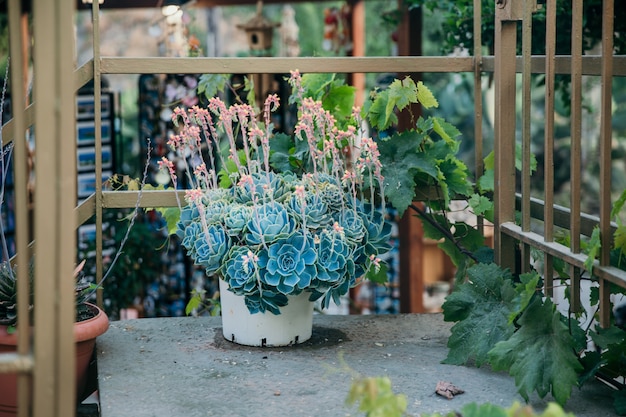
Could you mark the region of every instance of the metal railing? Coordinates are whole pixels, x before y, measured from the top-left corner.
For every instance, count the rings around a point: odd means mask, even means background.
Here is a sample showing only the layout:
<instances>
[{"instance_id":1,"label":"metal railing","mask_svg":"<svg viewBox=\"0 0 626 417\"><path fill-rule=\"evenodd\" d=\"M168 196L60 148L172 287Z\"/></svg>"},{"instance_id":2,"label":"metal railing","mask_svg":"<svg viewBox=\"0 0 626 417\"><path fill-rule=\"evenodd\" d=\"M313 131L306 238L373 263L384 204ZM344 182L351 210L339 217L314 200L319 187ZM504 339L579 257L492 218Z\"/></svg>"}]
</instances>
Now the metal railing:
<instances>
[{"instance_id":1,"label":"metal railing","mask_svg":"<svg viewBox=\"0 0 626 417\"><path fill-rule=\"evenodd\" d=\"M578 308L580 276L586 256L580 253L580 236L597 224L601 227L602 254L593 271L600 278L601 324L606 326L610 320L609 283L626 286L626 273L609 266L611 230L610 205L611 80L613 76L626 76L626 57L612 55L612 0L604 0L604 22L602 56L582 56L580 36L574 36L571 56L554 56L555 1L548 1L546 56L530 56L531 15L537 6L533 0L496 0L495 56L483 56L481 52L481 0L474 0L474 57L252 58L125 58L100 56L99 2L93 2L93 59L78 69L73 67L73 28L74 5L71 0L34 0L33 6L35 49L33 60L35 79L34 103L27 103L19 88L27 77L22 62L29 62L25 55L24 22L19 0L9 0L11 74L13 93L13 119L2 128L4 144L11 140L15 141L16 214L17 228L20 325L28 325L25 298L28 293L25 267L29 236L26 153L20 143L31 126L37 127L37 154L34 223L37 257L35 288L37 303L33 344L22 331L16 355L0 355L0 373L20 369L19 415L28 415L30 403L36 416L70 416L74 414L73 370L72 305L72 267L76 256L75 229L95 214L97 254L102 252L102 211L109 208L135 207L137 192L106 192L96 180L96 192L76 208L71 202L76 201L74 93L85 83L94 80L96 178L101 178L100 88L102 74L253 73L286 73L296 68L303 72L376 72L420 73L453 72L474 73L476 174L481 174L484 152L482 138L483 99L481 81L486 73L493 72L495 77L495 229L496 259L501 265L515 267L514 256L517 247L521 246L523 271L530 267L530 248L537 248L545 254L546 290L551 293L554 258L558 257L570 265L573 307ZM581 76L599 75L603 79L601 115L601 213L597 218L580 212L580 158ZM570 208L554 208L552 155L554 119L554 76L558 72L572 75L572 195ZM530 197L530 77L532 73L546 73L546 140L545 195L542 201ZM522 73L522 137L523 161L521 184L516 183L515 158L517 73ZM172 191L143 191L141 207L176 206L176 199ZM568 227L572 244L567 247L554 242L554 224ZM573 0L573 33L581 34L582 0ZM516 56L517 27L522 24L523 56ZM543 234L530 230L532 217L544 221ZM515 224L516 200L522 215L521 224ZM97 256L97 276L102 277L102 260ZM33 383L32 402L27 387L32 378Z\"/></svg>"}]
</instances>

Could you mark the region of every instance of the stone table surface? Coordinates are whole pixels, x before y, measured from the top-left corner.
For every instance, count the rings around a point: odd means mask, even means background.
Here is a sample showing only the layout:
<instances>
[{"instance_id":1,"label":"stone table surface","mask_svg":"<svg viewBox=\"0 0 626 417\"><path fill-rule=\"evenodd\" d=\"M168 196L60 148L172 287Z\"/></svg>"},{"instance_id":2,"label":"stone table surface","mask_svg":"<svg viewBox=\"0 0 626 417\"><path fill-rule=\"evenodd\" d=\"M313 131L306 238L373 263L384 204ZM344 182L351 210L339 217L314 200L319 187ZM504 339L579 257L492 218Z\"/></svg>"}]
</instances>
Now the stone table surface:
<instances>
[{"instance_id":1,"label":"stone table surface","mask_svg":"<svg viewBox=\"0 0 626 417\"><path fill-rule=\"evenodd\" d=\"M223 339L220 319L215 317L141 319L112 322L108 332L98 338L97 346L99 391L102 417L132 417L259 416L291 417L308 416L360 416L356 407L346 407L345 402L354 373L364 376L389 376L395 392L407 395L409 415L459 410L466 403L491 403L508 407L515 401L524 402L516 391L513 378L504 373L496 373L485 367L479 368L441 364L448 351L446 346L451 324L444 322L441 314L357 316L315 315L312 340L294 347L274 348L255 348L236 345ZM613 416L611 390L596 380L580 389L575 388L566 408L578 417ZM466 392L450 400L434 394L437 381L448 381ZM531 404L537 411L545 409L546 401L531 397Z\"/></svg>"}]
</instances>

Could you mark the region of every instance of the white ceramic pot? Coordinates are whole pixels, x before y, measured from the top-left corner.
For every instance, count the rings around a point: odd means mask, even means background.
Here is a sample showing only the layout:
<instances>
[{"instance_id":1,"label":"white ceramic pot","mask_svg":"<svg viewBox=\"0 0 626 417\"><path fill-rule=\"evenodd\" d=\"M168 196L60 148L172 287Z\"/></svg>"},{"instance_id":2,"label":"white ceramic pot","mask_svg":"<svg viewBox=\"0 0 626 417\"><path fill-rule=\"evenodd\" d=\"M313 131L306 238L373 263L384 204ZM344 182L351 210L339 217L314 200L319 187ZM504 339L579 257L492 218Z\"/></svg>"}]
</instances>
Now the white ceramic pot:
<instances>
[{"instance_id":1,"label":"white ceramic pot","mask_svg":"<svg viewBox=\"0 0 626 417\"><path fill-rule=\"evenodd\" d=\"M289 301L287 306L280 308L281 314L275 315L270 312L251 314L245 304L244 297L235 294L228 290L228 284L220 278L220 293L223 335L229 341L248 346L261 346L265 347L294 345L305 342L312 336L312 320L314 303L309 301L309 293L302 293L297 296L289 296Z\"/></svg>"}]
</instances>

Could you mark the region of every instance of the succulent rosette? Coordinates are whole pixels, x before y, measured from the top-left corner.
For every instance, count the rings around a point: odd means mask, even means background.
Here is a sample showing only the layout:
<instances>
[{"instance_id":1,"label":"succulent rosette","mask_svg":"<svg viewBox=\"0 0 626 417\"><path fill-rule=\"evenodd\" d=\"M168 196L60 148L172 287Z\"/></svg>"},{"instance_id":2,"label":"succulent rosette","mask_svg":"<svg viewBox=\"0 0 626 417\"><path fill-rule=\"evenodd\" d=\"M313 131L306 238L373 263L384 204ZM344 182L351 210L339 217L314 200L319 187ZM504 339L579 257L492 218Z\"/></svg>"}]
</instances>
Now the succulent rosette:
<instances>
[{"instance_id":1,"label":"succulent rosette","mask_svg":"<svg viewBox=\"0 0 626 417\"><path fill-rule=\"evenodd\" d=\"M355 250L355 245L349 243L340 233L331 231L323 231L316 246L318 256L316 280L325 283L324 285L334 284L343 280L346 275L354 275L355 269L353 258L353 254Z\"/></svg>"},{"instance_id":2,"label":"succulent rosette","mask_svg":"<svg viewBox=\"0 0 626 417\"><path fill-rule=\"evenodd\" d=\"M229 278L230 289L235 293L239 295L249 295L258 292L258 285L259 269L256 262L257 256L252 252L250 248L243 246L233 246L224 259L222 270L222 274Z\"/></svg>"},{"instance_id":3,"label":"succulent rosette","mask_svg":"<svg viewBox=\"0 0 626 417\"><path fill-rule=\"evenodd\" d=\"M281 201L289 191L289 189L282 176L270 171L271 172L263 172L255 173L243 179L235 189L235 200L240 203L245 204L250 204L254 202Z\"/></svg>"},{"instance_id":4,"label":"succulent rosette","mask_svg":"<svg viewBox=\"0 0 626 417\"><path fill-rule=\"evenodd\" d=\"M356 123L343 130L332 115L318 102L300 96L299 75L294 73L294 95L291 102L298 106L298 118L292 136L273 134L270 114L278 105L278 97L269 96L260 122L257 113L244 106L228 106L217 98L210 100L208 109L175 110L173 117L181 130L168 142L180 159L177 164L165 159L161 167L189 166L188 177L193 186L186 194L187 206L182 208L176 232L190 257L210 275L217 275L228 283L230 292L243 296L250 313L269 312L276 314L288 303L288 296L308 292L310 301L319 300L323 308L337 302L362 279L383 273L379 257L388 251L391 228L384 215L383 180L373 141L364 137ZM368 201L381 201L381 209L373 207ZM197 145L198 131L207 144Z\"/></svg>"},{"instance_id":5,"label":"succulent rosette","mask_svg":"<svg viewBox=\"0 0 626 417\"><path fill-rule=\"evenodd\" d=\"M293 217L307 228L313 230L322 229L332 224L333 219L329 212L328 207L326 204L318 195L307 193L304 198L299 197L298 195L294 193L289 200L287 208Z\"/></svg>"},{"instance_id":6,"label":"succulent rosette","mask_svg":"<svg viewBox=\"0 0 626 417\"><path fill-rule=\"evenodd\" d=\"M254 208L252 215L247 225L248 233L245 234L245 242L249 245L258 245L272 243L279 239L289 236L296 228L296 223L294 218L292 217L284 206L276 202L269 202Z\"/></svg>"},{"instance_id":7,"label":"succulent rosette","mask_svg":"<svg viewBox=\"0 0 626 417\"><path fill-rule=\"evenodd\" d=\"M261 250L259 254L258 265L264 270L261 274L261 282L276 289L281 293L286 295L299 293L310 285L317 272L315 265L317 257L312 236L297 232L287 238L278 240L265 249Z\"/></svg>"},{"instance_id":8,"label":"succulent rosette","mask_svg":"<svg viewBox=\"0 0 626 417\"><path fill-rule=\"evenodd\" d=\"M202 230L196 234L196 239L193 243L193 250L190 254L196 264L202 266L209 275L215 273L222 266L222 261L230 246L230 238L226 233L223 227L216 225L209 225L206 229L202 228Z\"/></svg>"},{"instance_id":9,"label":"succulent rosette","mask_svg":"<svg viewBox=\"0 0 626 417\"><path fill-rule=\"evenodd\" d=\"M377 210L372 209L371 205L367 204L364 211L360 211L359 213L364 223L366 231L366 235L364 241L365 245L364 249L365 253L379 255L386 253L391 250L390 240L392 231L391 224L387 221L385 221L381 212Z\"/></svg>"},{"instance_id":10,"label":"succulent rosette","mask_svg":"<svg viewBox=\"0 0 626 417\"><path fill-rule=\"evenodd\" d=\"M241 236L247 229L247 224L251 221L253 213L253 207L239 204L230 204L224 218L224 225L229 235L234 237Z\"/></svg>"}]
</instances>

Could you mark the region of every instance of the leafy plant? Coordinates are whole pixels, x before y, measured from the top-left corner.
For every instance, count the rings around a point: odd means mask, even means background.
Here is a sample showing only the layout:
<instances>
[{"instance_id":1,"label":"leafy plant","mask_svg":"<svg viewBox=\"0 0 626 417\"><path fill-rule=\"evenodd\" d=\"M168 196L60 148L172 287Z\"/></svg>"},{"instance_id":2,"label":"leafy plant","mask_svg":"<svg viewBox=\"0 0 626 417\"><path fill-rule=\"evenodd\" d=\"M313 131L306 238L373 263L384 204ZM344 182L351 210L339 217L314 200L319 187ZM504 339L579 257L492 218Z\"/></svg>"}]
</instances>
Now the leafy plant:
<instances>
[{"instance_id":1,"label":"leafy plant","mask_svg":"<svg viewBox=\"0 0 626 417\"><path fill-rule=\"evenodd\" d=\"M394 394L391 385L391 380L387 377L360 377L352 383L350 391L346 400L347 405L352 406L358 403L358 411L364 413L368 417L399 417L406 415L407 401L405 394Z\"/></svg>"},{"instance_id":2,"label":"leafy plant","mask_svg":"<svg viewBox=\"0 0 626 417\"><path fill-rule=\"evenodd\" d=\"M573 413L566 413L561 406L555 403L549 403L544 411L540 413L536 412L529 406L523 406L519 403L515 403L508 409L495 405L489 403L480 405L473 403L468 404L461 408L460 412L453 412L443 415L438 413L432 414L425 414L421 417L575 417Z\"/></svg>"},{"instance_id":3,"label":"leafy plant","mask_svg":"<svg viewBox=\"0 0 626 417\"><path fill-rule=\"evenodd\" d=\"M353 382L345 403L350 406L358 405L358 411L363 413L368 417L395 417L410 416L407 412L407 397L403 394L394 394L391 385L391 380L387 377L367 377L357 376ZM511 407L505 408L489 403L482 404L470 403L463 406L460 410L444 414L437 413L431 414L419 414L423 417L575 417L573 413L566 413L558 403L550 402L542 413L535 412L530 406L523 406L519 403L515 402Z\"/></svg>"},{"instance_id":4,"label":"leafy plant","mask_svg":"<svg viewBox=\"0 0 626 417\"><path fill-rule=\"evenodd\" d=\"M263 111L258 117L251 105L239 104L228 106L218 98L210 98L208 108L175 109L173 119L180 131L168 141L179 161L187 167L186 174L193 187L186 194L187 205L181 210L177 231L189 256L210 275L218 275L228 283L230 292L243 296L250 313L271 312L277 315L288 302L287 296L309 293L311 302L319 299L326 309L332 300L338 305L342 296L362 279L386 280L386 270L378 256L391 249L387 242L392 228L385 218L383 187L376 142L362 136L354 120L346 120L353 112L345 113L346 103L353 94L353 89L331 80L327 82L315 77L302 78L296 70L290 77L293 92L290 102L297 104L298 114L293 137L274 134L270 115L279 105L277 96L271 95L266 99ZM173 161L164 157L159 166L168 171L175 186L178 181ZM304 95L305 90L314 91L316 97L325 97L324 102ZM356 149L354 160L349 160L345 149ZM226 152L221 152L221 138L227 142ZM381 198L375 200L378 190ZM208 152L200 153L203 146Z\"/></svg>"}]
</instances>

